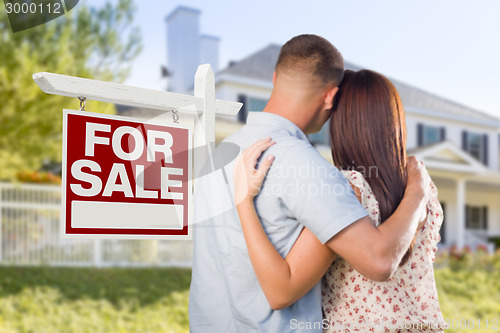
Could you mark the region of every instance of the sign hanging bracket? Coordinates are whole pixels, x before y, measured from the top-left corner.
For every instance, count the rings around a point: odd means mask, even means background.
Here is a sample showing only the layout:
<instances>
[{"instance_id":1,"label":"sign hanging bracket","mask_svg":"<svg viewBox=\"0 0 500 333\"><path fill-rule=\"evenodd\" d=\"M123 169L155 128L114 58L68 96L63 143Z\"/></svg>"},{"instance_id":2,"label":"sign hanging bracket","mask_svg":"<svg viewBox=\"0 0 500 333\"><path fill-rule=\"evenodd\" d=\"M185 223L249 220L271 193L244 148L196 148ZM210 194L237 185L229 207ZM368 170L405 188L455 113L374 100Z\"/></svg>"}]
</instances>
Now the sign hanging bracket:
<instances>
[{"instance_id":1,"label":"sign hanging bracket","mask_svg":"<svg viewBox=\"0 0 500 333\"><path fill-rule=\"evenodd\" d=\"M80 102L80 111L85 111L86 101L86 97L78 97L78 99Z\"/></svg>"},{"instance_id":2,"label":"sign hanging bracket","mask_svg":"<svg viewBox=\"0 0 500 333\"><path fill-rule=\"evenodd\" d=\"M174 123L179 123L179 115L177 110L172 110L173 122Z\"/></svg>"}]
</instances>

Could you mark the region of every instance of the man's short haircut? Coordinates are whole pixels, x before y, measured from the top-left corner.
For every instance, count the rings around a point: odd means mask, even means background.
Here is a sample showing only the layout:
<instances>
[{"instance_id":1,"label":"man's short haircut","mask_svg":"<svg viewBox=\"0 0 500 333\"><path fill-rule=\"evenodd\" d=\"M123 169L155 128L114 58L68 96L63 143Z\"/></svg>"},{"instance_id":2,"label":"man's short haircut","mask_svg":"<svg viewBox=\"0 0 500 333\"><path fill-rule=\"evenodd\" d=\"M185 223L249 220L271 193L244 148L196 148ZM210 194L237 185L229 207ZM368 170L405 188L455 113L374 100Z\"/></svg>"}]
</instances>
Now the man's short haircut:
<instances>
[{"instance_id":1,"label":"man's short haircut","mask_svg":"<svg viewBox=\"0 0 500 333\"><path fill-rule=\"evenodd\" d=\"M276 75L279 76L281 72L289 72L287 73L303 72L299 74L308 74L320 79L324 85L332 84L337 87L342 80L344 72L344 65L343 58L339 51L328 41L322 37L310 34L304 34L291 38L281 49L276 66Z\"/></svg>"}]
</instances>

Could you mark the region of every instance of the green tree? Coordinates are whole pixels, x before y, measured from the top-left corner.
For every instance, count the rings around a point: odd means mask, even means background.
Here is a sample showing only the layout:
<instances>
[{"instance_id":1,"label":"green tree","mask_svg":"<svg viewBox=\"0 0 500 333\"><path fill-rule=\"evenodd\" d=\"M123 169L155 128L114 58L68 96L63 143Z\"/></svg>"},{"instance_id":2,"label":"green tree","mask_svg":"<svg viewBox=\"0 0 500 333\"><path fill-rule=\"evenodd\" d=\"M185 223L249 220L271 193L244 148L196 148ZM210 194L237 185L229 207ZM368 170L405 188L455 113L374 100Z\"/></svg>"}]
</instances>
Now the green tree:
<instances>
[{"instance_id":1,"label":"green tree","mask_svg":"<svg viewBox=\"0 0 500 333\"><path fill-rule=\"evenodd\" d=\"M19 171L37 171L45 166L61 162L62 108L74 109L78 108L78 99L44 94L31 78L34 72L50 72L122 83L129 73L130 63L138 54L141 48L141 40L138 28L133 25L133 14L135 10L132 0L119 0L113 4L108 2L97 8L90 8L81 4L68 14L41 26L13 34L11 30L5 11L0 11L0 180L13 180ZM114 104L93 102L87 104L86 110L105 113L115 113Z\"/></svg>"}]
</instances>

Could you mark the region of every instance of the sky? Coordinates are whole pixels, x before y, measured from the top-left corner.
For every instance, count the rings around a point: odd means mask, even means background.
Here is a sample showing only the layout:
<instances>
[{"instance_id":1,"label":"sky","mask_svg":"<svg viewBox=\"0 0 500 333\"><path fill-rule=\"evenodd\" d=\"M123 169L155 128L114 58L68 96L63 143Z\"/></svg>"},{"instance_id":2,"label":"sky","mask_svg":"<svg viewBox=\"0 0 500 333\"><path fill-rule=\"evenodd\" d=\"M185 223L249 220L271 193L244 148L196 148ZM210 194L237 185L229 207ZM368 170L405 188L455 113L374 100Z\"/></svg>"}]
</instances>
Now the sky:
<instances>
[{"instance_id":1,"label":"sky","mask_svg":"<svg viewBox=\"0 0 500 333\"><path fill-rule=\"evenodd\" d=\"M249 1L221 0L187 0L179 1L135 0L136 7L135 22L141 29L144 49L139 57L134 61L130 78L125 82L131 85L163 90L167 83L160 78L160 66L167 64L165 17L177 7L181 5L201 10L200 33L220 36L220 68L224 68L230 60L239 60L271 43L282 44L295 35L306 33L318 34L328 39L340 50L346 61L380 72L387 76L493 115L500 118L500 0L348 0L310 1L256 0ZM83 0L90 5L98 5L103 0Z\"/></svg>"}]
</instances>

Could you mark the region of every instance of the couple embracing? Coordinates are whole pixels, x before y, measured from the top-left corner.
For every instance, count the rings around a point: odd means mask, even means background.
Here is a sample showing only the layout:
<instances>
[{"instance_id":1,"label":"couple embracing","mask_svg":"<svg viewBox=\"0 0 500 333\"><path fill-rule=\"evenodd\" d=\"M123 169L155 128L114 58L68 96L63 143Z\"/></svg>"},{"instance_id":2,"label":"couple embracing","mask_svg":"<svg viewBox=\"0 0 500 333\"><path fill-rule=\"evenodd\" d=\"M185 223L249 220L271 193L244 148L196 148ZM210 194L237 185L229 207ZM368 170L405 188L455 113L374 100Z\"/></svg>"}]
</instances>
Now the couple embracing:
<instances>
[{"instance_id":1,"label":"couple embracing","mask_svg":"<svg viewBox=\"0 0 500 333\"><path fill-rule=\"evenodd\" d=\"M195 198L195 218L198 222L193 227L194 254L189 306L191 332L442 332L444 321L440 311L432 266L443 218L435 187L422 164L406 154L406 128L403 108L397 91L387 78L370 70L344 71L342 56L330 42L316 35L301 35L291 39L282 48L275 68L273 92L263 112L250 112L246 125L224 141L242 147L242 156L226 167L227 179L220 173L213 173L198 180ZM334 165L325 160L308 141L306 135L319 131L329 118L331 146Z\"/></svg>"}]
</instances>

